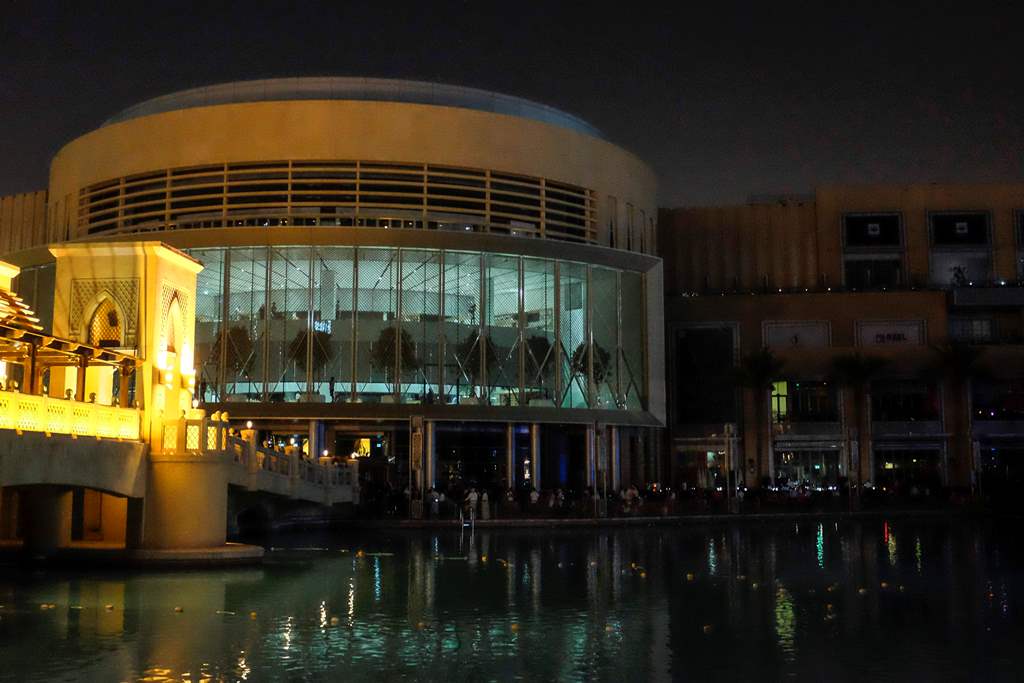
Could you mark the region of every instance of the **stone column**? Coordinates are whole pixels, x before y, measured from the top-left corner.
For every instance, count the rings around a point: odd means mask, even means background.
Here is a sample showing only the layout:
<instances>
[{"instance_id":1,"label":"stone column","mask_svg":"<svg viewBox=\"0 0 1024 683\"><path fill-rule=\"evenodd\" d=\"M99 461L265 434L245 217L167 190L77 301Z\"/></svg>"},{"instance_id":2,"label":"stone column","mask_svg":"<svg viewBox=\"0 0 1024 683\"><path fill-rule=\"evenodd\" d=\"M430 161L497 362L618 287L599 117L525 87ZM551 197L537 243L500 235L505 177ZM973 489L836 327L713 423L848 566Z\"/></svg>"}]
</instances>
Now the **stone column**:
<instances>
[{"instance_id":1,"label":"stone column","mask_svg":"<svg viewBox=\"0 0 1024 683\"><path fill-rule=\"evenodd\" d=\"M505 446L505 468L506 488L516 491L515 460L515 424L510 422L506 423Z\"/></svg>"},{"instance_id":2,"label":"stone column","mask_svg":"<svg viewBox=\"0 0 1024 683\"><path fill-rule=\"evenodd\" d=\"M586 427L585 439L586 457L586 485L592 488L596 488L597 442L596 428L593 423L589 423Z\"/></svg>"},{"instance_id":3,"label":"stone column","mask_svg":"<svg viewBox=\"0 0 1024 683\"><path fill-rule=\"evenodd\" d=\"M423 456L425 485L427 490L436 486L436 440L435 429L436 421L432 420L424 420Z\"/></svg>"},{"instance_id":4,"label":"stone column","mask_svg":"<svg viewBox=\"0 0 1024 683\"><path fill-rule=\"evenodd\" d=\"M146 496L144 504L144 528L142 544L145 548L161 549L182 548L206 548L222 546L226 538L229 456L209 454L200 456L171 453L156 454L151 452Z\"/></svg>"},{"instance_id":5,"label":"stone column","mask_svg":"<svg viewBox=\"0 0 1024 683\"><path fill-rule=\"evenodd\" d=\"M541 425L537 423L532 423L530 427L530 451L531 471L532 485L539 490L542 484L541 477Z\"/></svg>"},{"instance_id":6,"label":"stone column","mask_svg":"<svg viewBox=\"0 0 1024 683\"><path fill-rule=\"evenodd\" d=\"M31 556L51 556L60 548L70 546L71 538L72 495L71 489L54 486L41 486L23 489L19 497L22 502L24 541L24 550Z\"/></svg>"},{"instance_id":7,"label":"stone column","mask_svg":"<svg viewBox=\"0 0 1024 683\"><path fill-rule=\"evenodd\" d=\"M619 429L616 425L609 428L609 436L608 451L610 456L611 484L612 489L617 492L622 488L621 475L621 453L619 435Z\"/></svg>"}]
</instances>

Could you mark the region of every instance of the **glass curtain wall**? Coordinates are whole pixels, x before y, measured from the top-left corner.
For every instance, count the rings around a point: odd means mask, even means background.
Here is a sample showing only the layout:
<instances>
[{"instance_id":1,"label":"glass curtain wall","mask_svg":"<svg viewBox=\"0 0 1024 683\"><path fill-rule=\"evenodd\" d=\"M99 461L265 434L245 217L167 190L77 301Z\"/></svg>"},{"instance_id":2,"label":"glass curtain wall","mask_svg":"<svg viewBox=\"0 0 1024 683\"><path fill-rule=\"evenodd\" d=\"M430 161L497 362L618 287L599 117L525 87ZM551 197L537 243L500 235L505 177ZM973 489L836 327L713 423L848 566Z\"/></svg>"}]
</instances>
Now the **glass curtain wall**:
<instances>
[{"instance_id":1,"label":"glass curtain wall","mask_svg":"<svg viewBox=\"0 0 1024 683\"><path fill-rule=\"evenodd\" d=\"M197 275L197 286L195 320L195 366L197 373L197 396L204 401L219 401L222 382L220 370L227 332L223 324L223 289L226 255L226 250L220 249L195 250L192 254L204 264L204 269Z\"/></svg>"},{"instance_id":2,"label":"glass curtain wall","mask_svg":"<svg viewBox=\"0 0 1024 683\"><path fill-rule=\"evenodd\" d=\"M487 275L485 289L486 293L485 306L486 318L485 345L487 389L487 399L492 405L519 406L519 383L521 298L520 257L488 254L486 258Z\"/></svg>"},{"instance_id":3,"label":"glass curtain wall","mask_svg":"<svg viewBox=\"0 0 1024 683\"><path fill-rule=\"evenodd\" d=\"M197 249L190 252L206 266L197 279L196 356L200 393L204 401L394 402L641 410L645 404L643 274L571 262L509 255L422 249L284 246Z\"/></svg>"},{"instance_id":4,"label":"glass curtain wall","mask_svg":"<svg viewBox=\"0 0 1024 683\"><path fill-rule=\"evenodd\" d=\"M269 304L267 300L267 249L263 247L232 248L228 253L228 304L223 337L224 378L223 393L224 401L264 401L264 361L266 357L265 336Z\"/></svg>"},{"instance_id":5,"label":"glass curtain wall","mask_svg":"<svg viewBox=\"0 0 1024 683\"><path fill-rule=\"evenodd\" d=\"M644 393L646 370L644 363L644 339L646 302L644 295L643 275L637 272L621 271L620 276L619 300L621 341L618 371L619 375L620 400L619 407L629 410L642 410L646 397Z\"/></svg>"},{"instance_id":6,"label":"glass curtain wall","mask_svg":"<svg viewBox=\"0 0 1024 683\"><path fill-rule=\"evenodd\" d=\"M597 267L591 267L591 281L590 312L592 343L590 347L592 386L590 391L594 407L604 409L616 408L619 404L617 351L619 347L618 338L619 330L618 272L612 269Z\"/></svg>"},{"instance_id":7,"label":"glass curtain wall","mask_svg":"<svg viewBox=\"0 0 1024 683\"><path fill-rule=\"evenodd\" d=\"M455 404L478 404L482 395L481 342L481 281L481 254L448 251L444 254L443 305L444 314L442 318L444 353L444 365L443 378L445 390L444 403Z\"/></svg>"},{"instance_id":8,"label":"glass curtain wall","mask_svg":"<svg viewBox=\"0 0 1024 683\"><path fill-rule=\"evenodd\" d=\"M523 258L523 291L524 311L523 320L524 350L524 380L525 390L524 403L531 406L554 406L557 393L556 381L555 262L551 260L531 258Z\"/></svg>"},{"instance_id":9,"label":"glass curtain wall","mask_svg":"<svg viewBox=\"0 0 1024 683\"><path fill-rule=\"evenodd\" d=\"M441 314L441 252L434 250L401 249L400 327L402 343L409 339L411 353L400 357L399 400L404 403L434 403L438 401L439 391L438 381L440 374L438 350L439 333L438 326Z\"/></svg>"},{"instance_id":10,"label":"glass curtain wall","mask_svg":"<svg viewBox=\"0 0 1024 683\"><path fill-rule=\"evenodd\" d=\"M320 402L349 402L353 395L354 303L354 271L355 249L346 247L315 247L313 253L313 293L312 348L311 399Z\"/></svg>"},{"instance_id":11,"label":"glass curtain wall","mask_svg":"<svg viewBox=\"0 0 1024 683\"><path fill-rule=\"evenodd\" d=\"M588 328L587 311L587 266L578 263L562 262L559 266L559 348L561 359L561 400L555 404L565 408L589 408L589 386L588 373L590 352L586 333Z\"/></svg>"},{"instance_id":12,"label":"glass curtain wall","mask_svg":"<svg viewBox=\"0 0 1024 683\"><path fill-rule=\"evenodd\" d=\"M355 377L357 402L370 402L393 403L398 379L398 360L400 355L410 360L416 357L412 337L396 326L399 289L399 250L384 248L363 248L358 250L357 261L358 292L356 298L356 360Z\"/></svg>"},{"instance_id":13,"label":"glass curtain wall","mask_svg":"<svg viewBox=\"0 0 1024 683\"><path fill-rule=\"evenodd\" d=\"M307 369L312 367L309 350L309 328L311 308L310 247L270 247L271 264L269 274L269 314L267 318L268 351L267 358L267 392L269 401L274 402L308 400L306 393Z\"/></svg>"}]
</instances>

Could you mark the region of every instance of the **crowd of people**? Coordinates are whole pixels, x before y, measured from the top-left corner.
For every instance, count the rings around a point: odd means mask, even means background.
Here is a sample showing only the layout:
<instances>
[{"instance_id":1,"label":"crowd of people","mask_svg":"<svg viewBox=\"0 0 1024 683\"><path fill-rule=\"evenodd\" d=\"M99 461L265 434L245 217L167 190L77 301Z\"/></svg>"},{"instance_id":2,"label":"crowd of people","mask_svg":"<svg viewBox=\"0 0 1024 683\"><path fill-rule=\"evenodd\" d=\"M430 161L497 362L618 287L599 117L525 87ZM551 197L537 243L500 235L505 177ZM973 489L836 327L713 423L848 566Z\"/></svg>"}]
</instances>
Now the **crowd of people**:
<instances>
[{"instance_id":1,"label":"crowd of people","mask_svg":"<svg viewBox=\"0 0 1024 683\"><path fill-rule=\"evenodd\" d=\"M655 485L640 488L634 484L617 491L588 488L577 490L564 488L538 489L529 485L513 489L458 482L428 489L422 497L407 486L394 487L387 483L379 484L364 482L360 494L362 514L373 517L409 517L415 511L425 519L490 519L531 517L540 518L579 518L603 516L641 516L674 514L679 512L676 493L670 490L661 490Z\"/></svg>"}]
</instances>

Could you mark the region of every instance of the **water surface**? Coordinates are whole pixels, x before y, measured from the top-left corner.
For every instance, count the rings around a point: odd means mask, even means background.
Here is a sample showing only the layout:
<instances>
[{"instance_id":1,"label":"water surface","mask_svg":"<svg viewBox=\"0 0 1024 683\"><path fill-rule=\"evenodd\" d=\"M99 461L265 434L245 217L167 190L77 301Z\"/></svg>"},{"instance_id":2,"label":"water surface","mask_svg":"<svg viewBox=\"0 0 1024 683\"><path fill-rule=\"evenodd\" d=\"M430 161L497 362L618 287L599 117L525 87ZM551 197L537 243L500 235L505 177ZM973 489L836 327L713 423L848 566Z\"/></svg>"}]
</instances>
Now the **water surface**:
<instances>
[{"instance_id":1,"label":"water surface","mask_svg":"<svg viewBox=\"0 0 1024 683\"><path fill-rule=\"evenodd\" d=\"M0 568L0 681L79 680L501 680L854 680L961 679L1014 680L1024 668L1024 631L1021 622L1024 559L1011 523L903 519L720 524L598 530L505 530L463 535L447 531L349 533L291 539L292 548L272 550L264 567L217 571L68 574Z\"/></svg>"}]
</instances>

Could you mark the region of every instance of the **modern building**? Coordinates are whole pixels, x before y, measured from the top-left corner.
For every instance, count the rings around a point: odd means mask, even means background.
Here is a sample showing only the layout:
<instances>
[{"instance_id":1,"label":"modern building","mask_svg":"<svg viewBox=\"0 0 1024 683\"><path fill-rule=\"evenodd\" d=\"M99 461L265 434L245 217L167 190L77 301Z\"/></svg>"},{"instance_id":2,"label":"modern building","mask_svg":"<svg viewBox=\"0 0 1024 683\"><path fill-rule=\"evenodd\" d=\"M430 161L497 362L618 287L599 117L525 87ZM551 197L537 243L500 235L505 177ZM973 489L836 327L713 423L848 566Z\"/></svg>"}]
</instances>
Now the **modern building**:
<instances>
[{"instance_id":1,"label":"modern building","mask_svg":"<svg viewBox=\"0 0 1024 683\"><path fill-rule=\"evenodd\" d=\"M669 470L675 484L711 485L731 466L749 486L805 482L822 489L847 480L891 491L934 490L939 486L986 491L1024 478L1024 185L921 185L905 186L822 187L813 196L758 198L743 206L675 209L661 212L659 245L665 264L668 371Z\"/></svg>"},{"instance_id":2,"label":"modern building","mask_svg":"<svg viewBox=\"0 0 1024 683\"><path fill-rule=\"evenodd\" d=\"M48 190L0 199L0 254L22 269L14 286L49 328L53 320L53 245L157 239L201 262L194 306L197 398L208 411L227 411L234 422L250 422L267 438L296 439L308 452L368 455L363 471L400 488L411 478L414 489L472 483L496 487L614 487L658 478L657 428L665 423L662 266L656 254L655 176L646 164L573 115L522 99L473 89L418 82L353 78L299 78L230 83L175 93L133 106L65 145L52 160ZM70 286L66 326L71 335L100 347L132 348L130 324L116 325L137 291L129 280L85 277Z\"/></svg>"}]
</instances>

